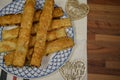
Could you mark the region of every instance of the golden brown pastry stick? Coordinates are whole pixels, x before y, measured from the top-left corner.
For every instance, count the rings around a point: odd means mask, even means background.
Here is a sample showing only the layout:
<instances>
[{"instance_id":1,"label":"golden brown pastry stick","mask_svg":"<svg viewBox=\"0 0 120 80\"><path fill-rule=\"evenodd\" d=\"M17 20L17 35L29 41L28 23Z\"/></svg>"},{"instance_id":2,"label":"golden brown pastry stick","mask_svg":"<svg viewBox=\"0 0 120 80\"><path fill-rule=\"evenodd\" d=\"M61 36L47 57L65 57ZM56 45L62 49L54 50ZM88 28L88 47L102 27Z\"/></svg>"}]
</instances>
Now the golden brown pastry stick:
<instances>
[{"instance_id":1,"label":"golden brown pastry stick","mask_svg":"<svg viewBox=\"0 0 120 80\"><path fill-rule=\"evenodd\" d=\"M59 8L55 8L53 12L53 18L59 18L64 15L63 11L61 7L57 7ZM39 21L40 16L42 11L36 11L34 18L33 22L34 20L34 22Z\"/></svg>"},{"instance_id":2,"label":"golden brown pastry stick","mask_svg":"<svg viewBox=\"0 0 120 80\"><path fill-rule=\"evenodd\" d=\"M47 41L51 41L55 40L59 38L66 37L67 36L66 32L64 28L63 28L49 32L48 33L47 37ZM35 39L36 36L32 36L30 43L30 45L28 46L32 47L35 43L36 40Z\"/></svg>"},{"instance_id":3,"label":"golden brown pastry stick","mask_svg":"<svg viewBox=\"0 0 120 80\"><path fill-rule=\"evenodd\" d=\"M19 28L13 28L15 29L7 30L3 30L2 33L2 40L9 40L17 38L19 33Z\"/></svg>"},{"instance_id":4,"label":"golden brown pastry stick","mask_svg":"<svg viewBox=\"0 0 120 80\"><path fill-rule=\"evenodd\" d=\"M46 48L46 55L51 54L51 53L59 51L73 46L74 44L73 40L71 38L65 37L63 38L61 38L52 42L48 42L47 44L48 44Z\"/></svg>"},{"instance_id":5,"label":"golden brown pastry stick","mask_svg":"<svg viewBox=\"0 0 120 80\"><path fill-rule=\"evenodd\" d=\"M14 54L13 65L17 67L21 67L24 66L25 61L27 53L28 53L29 44L30 40L31 32L33 20L35 10L34 5L35 7L36 0L26 0L26 2L24 8L23 14L21 20L21 24L20 28L19 35L17 42L16 50Z\"/></svg>"},{"instance_id":6,"label":"golden brown pastry stick","mask_svg":"<svg viewBox=\"0 0 120 80\"><path fill-rule=\"evenodd\" d=\"M48 29L51 25L52 21L53 16L52 18L54 7L54 0L46 0L45 3L43 10L40 17L37 29L36 36L36 40L34 48L34 52L32 56L32 58L30 64L30 65L38 67L40 66L43 55L44 57L46 44L47 34Z\"/></svg>"},{"instance_id":7,"label":"golden brown pastry stick","mask_svg":"<svg viewBox=\"0 0 120 80\"><path fill-rule=\"evenodd\" d=\"M52 29L58 29L58 26L64 27L64 26L68 27L72 26L70 18L63 18L54 20L53 21L50 28L49 27L48 31Z\"/></svg>"},{"instance_id":8,"label":"golden brown pastry stick","mask_svg":"<svg viewBox=\"0 0 120 80\"><path fill-rule=\"evenodd\" d=\"M16 24L20 24L21 20L22 14L8 14L10 15L0 16L0 25L4 26L5 25L11 25ZM60 8L55 8L54 12L53 13L53 18L58 18L62 16L63 16L64 12L63 14L62 8L58 7ZM34 21L33 19L34 22L38 21L41 13L40 9L39 11L36 11L34 17Z\"/></svg>"},{"instance_id":9,"label":"golden brown pastry stick","mask_svg":"<svg viewBox=\"0 0 120 80\"><path fill-rule=\"evenodd\" d=\"M47 41L51 41L61 37L65 37L66 36L66 32L64 28L61 28L57 30L53 30L49 32L48 31ZM2 40L10 40L14 39L18 37L19 28L17 28L10 30L6 30L2 31ZM33 36L34 36L34 35L33 34Z\"/></svg>"},{"instance_id":10,"label":"golden brown pastry stick","mask_svg":"<svg viewBox=\"0 0 120 80\"><path fill-rule=\"evenodd\" d=\"M4 56L4 61L6 66L8 66L12 65L13 61L14 54L14 50L13 52L9 52L8 54Z\"/></svg>"},{"instance_id":11,"label":"golden brown pastry stick","mask_svg":"<svg viewBox=\"0 0 120 80\"><path fill-rule=\"evenodd\" d=\"M4 61L6 66L11 66L13 64L13 60L15 51L10 51L12 52L8 52L4 57ZM27 60L26 64L28 64L28 66L31 60L31 57L33 52L33 48L31 48L28 53L27 55L27 59L25 60Z\"/></svg>"},{"instance_id":12,"label":"golden brown pastry stick","mask_svg":"<svg viewBox=\"0 0 120 80\"><path fill-rule=\"evenodd\" d=\"M52 26L51 27L49 30L49 31L61 28L62 26L64 28L71 27L71 23L69 18L65 18L67 19L59 19L53 20L53 23L51 23L55 25ZM18 36L19 27L16 28L11 30L3 30L2 33L2 40L5 40L17 38ZM38 25L38 23L36 24L34 24L32 28L33 28L31 33L34 34L36 33ZM60 25L56 25L57 23ZM66 24L65 25L65 23L66 23Z\"/></svg>"},{"instance_id":13,"label":"golden brown pastry stick","mask_svg":"<svg viewBox=\"0 0 120 80\"><path fill-rule=\"evenodd\" d=\"M0 42L0 52L4 52L4 51L11 51L11 50L14 50L16 46L13 46L17 44L13 44L17 42L17 38L14 38L13 40L4 40L4 41ZM47 41L51 41L51 40L54 40L58 38L64 37L67 36L64 28L63 28L49 32L48 32L49 35L47 37L49 37L49 39L47 38L48 40ZM31 39L30 39L31 41L30 41L29 47L33 47L35 43L35 38L36 36L31 36ZM53 33L55 33L54 35ZM56 35L56 34L58 34Z\"/></svg>"},{"instance_id":14,"label":"golden brown pastry stick","mask_svg":"<svg viewBox=\"0 0 120 80\"><path fill-rule=\"evenodd\" d=\"M67 28L72 26L72 24L70 18L63 18L61 19L55 19L53 20L51 25L52 25L48 30L48 31L55 30L61 28ZM35 24L34 24L32 28L33 28L31 33L34 34L36 33L38 25L38 23L37 23Z\"/></svg>"},{"instance_id":15,"label":"golden brown pastry stick","mask_svg":"<svg viewBox=\"0 0 120 80\"><path fill-rule=\"evenodd\" d=\"M29 65L30 65L31 59L33 52L33 48L31 48L28 53L26 59L26 64Z\"/></svg>"},{"instance_id":16,"label":"golden brown pastry stick","mask_svg":"<svg viewBox=\"0 0 120 80\"><path fill-rule=\"evenodd\" d=\"M61 38L57 40L50 42L47 43L46 51L46 55L49 54L53 54L51 53L55 52L69 48L73 46L74 44L73 40L71 38L65 37L63 38ZM11 54L7 54L4 59L6 60L4 60L6 64L7 65L9 65L7 66L12 65L12 61L11 58L12 60L11 55L14 53L12 52ZM27 57L28 62L31 62L28 60L31 60L32 52L33 54L33 49L30 49L28 54ZM7 59L6 57L7 55Z\"/></svg>"},{"instance_id":17,"label":"golden brown pastry stick","mask_svg":"<svg viewBox=\"0 0 120 80\"><path fill-rule=\"evenodd\" d=\"M65 28L73 26L72 25L70 18L62 18L60 19L54 19L51 24L51 27L47 29L49 30L47 31L55 30L61 28ZM34 24L32 28L33 28L31 33L33 34L36 33L38 25L38 23L37 23L35 24Z\"/></svg>"},{"instance_id":18,"label":"golden brown pastry stick","mask_svg":"<svg viewBox=\"0 0 120 80\"><path fill-rule=\"evenodd\" d=\"M59 8L54 8L53 17L54 18L58 18L64 15L63 11L61 7L57 7Z\"/></svg>"},{"instance_id":19,"label":"golden brown pastry stick","mask_svg":"<svg viewBox=\"0 0 120 80\"><path fill-rule=\"evenodd\" d=\"M47 41L51 41L59 38L67 36L66 33L65 29L63 28L49 32L48 33L47 37Z\"/></svg>"},{"instance_id":20,"label":"golden brown pastry stick","mask_svg":"<svg viewBox=\"0 0 120 80\"><path fill-rule=\"evenodd\" d=\"M13 39L15 40L2 41L0 43L0 53L3 52L11 51L16 49L16 45L17 39Z\"/></svg>"}]
</instances>

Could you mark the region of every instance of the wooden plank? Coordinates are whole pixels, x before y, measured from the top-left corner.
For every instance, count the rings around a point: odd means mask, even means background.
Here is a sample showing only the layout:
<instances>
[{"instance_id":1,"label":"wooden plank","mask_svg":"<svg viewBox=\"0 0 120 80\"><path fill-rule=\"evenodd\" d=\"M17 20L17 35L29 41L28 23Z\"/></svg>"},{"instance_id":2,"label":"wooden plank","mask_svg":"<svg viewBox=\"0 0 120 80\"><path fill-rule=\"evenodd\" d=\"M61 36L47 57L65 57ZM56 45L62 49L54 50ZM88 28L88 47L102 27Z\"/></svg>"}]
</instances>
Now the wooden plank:
<instances>
[{"instance_id":1,"label":"wooden plank","mask_svg":"<svg viewBox=\"0 0 120 80\"><path fill-rule=\"evenodd\" d=\"M119 45L120 41L120 36L110 35L106 35L96 34L95 37L96 42L97 41L101 41L114 42L118 42Z\"/></svg>"},{"instance_id":2,"label":"wooden plank","mask_svg":"<svg viewBox=\"0 0 120 80\"><path fill-rule=\"evenodd\" d=\"M88 14L88 21L93 21L97 23L97 22L101 21L102 23L102 21L106 23L108 22L109 23L113 23L111 24L115 23L119 23L119 19L113 19L102 16L101 17L97 16L91 15Z\"/></svg>"},{"instance_id":3,"label":"wooden plank","mask_svg":"<svg viewBox=\"0 0 120 80\"><path fill-rule=\"evenodd\" d=\"M120 61L107 61L105 62L106 66L105 64L106 68L111 69L120 69Z\"/></svg>"},{"instance_id":4,"label":"wooden plank","mask_svg":"<svg viewBox=\"0 0 120 80\"><path fill-rule=\"evenodd\" d=\"M113 30L111 29L99 28L101 27L95 28L91 28L89 25L88 30L90 32L92 32L97 34L101 34L114 35L120 35L120 30L118 29L114 30L113 28Z\"/></svg>"},{"instance_id":5,"label":"wooden plank","mask_svg":"<svg viewBox=\"0 0 120 80\"><path fill-rule=\"evenodd\" d=\"M94 44L92 46L94 46L96 45L97 49L99 47L100 49L100 46L103 47L118 48L120 48L120 36L111 35L99 34L92 33L88 32L88 39L90 40L88 40L88 48L92 48L93 47L89 47L90 46L92 45L90 44Z\"/></svg>"},{"instance_id":6,"label":"wooden plank","mask_svg":"<svg viewBox=\"0 0 120 80\"><path fill-rule=\"evenodd\" d=\"M93 10L106 11L107 11L120 12L120 6L116 5L112 6L113 5L106 5L94 4L89 3L90 9ZM114 16L114 15L113 14L113 16Z\"/></svg>"},{"instance_id":7,"label":"wooden plank","mask_svg":"<svg viewBox=\"0 0 120 80\"><path fill-rule=\"evenodd\" d=\"M120 49L120 42L116 42L104 41L89 41L89 43L94 44L97 46L101 46L103 48L107 48Z\"/></svg>"},{"instance_id":8,"label":"wooden plank","mask_svg":"<svg viewBox=\"0 0 120 80\"><path fill-rule=\"evenodd\" d=\"M120 76L107 75L99 74L88 74L88 79L91 80L120 80Z\"/></svg>"},{"instance_id":9,"label":"wooden plank","mask_svg":"<svg viewBox=\"0 0 120 80\"><path fill-rule=\"evenodd\" d=\"M88 37L87 35L88 40L95 40L95 34L91 32L89 32L87 33Z\"/></svg>"},{"instance_id":10,"label":"wooden plank","mask_svg":"<svg viewBox=\"0 0 120 80\"><path fill-rule=\"evenodd\" d=\"M89 64L88 69L88 73L103 74L114 75L115 75L119 76L120 74L120 69L110 69L103 67L99 66L95 66L91 65L88 63Z\"/></svg>"},{"instance_id":11,"label":"wooden plank","mask_svg":"<svg viewBox=\"0 0 120 80\"><path fill-rule=\"evenodd\" d=\"M103 18L100 20L99 21L96 17L94 21L94 19L90 20L88 17L88 23L89 21L88 27L93 28L100 28L101 30L101 28L106 30L106 29L119 30L120 30L119 25L120 27L120 25L119 21L113 20L109 20L109 22L107 18L107 22L105 18L104 20ZM91 18L92 18L92 17L91 16Z\"/></svg>"},{"instance_id":12,"label":"wooden plank","mask_svg":"<svg viewBox=\"0 0 120 80\"><path fill-rule=\"evenodd\" d=\"M114 62L120 61L120 57L116 57L114 54L113 57L108 56L108 57L100 55L95 54L97 55L94 54L90 54L94 56L87 55L89 56L88 61L92 60L90 61L94 60L95 61L99 60L102 61L116 61ZM89 63L88 67L90 65ZM100 65L102 65L101 63ZM99 57L98 58L98 56L99 56ZM97 63L96 62L96 64L97 64ZM94 67L94 66L93 65L93 67ZM120 70L120 69L119 68L119 70Z\"/></svg>"},{"instance_id":13,"label":"wooden plank","mask_svg":"<svg viewBox=\"0 0 120 80\"><path fill-rule=\"evenodd\" d=\"M107 19L110 20L108 19L113 20L120 20L120 16L115 15L111 16L106 14L107 15L99 14L93 14L91 12L88 16L88 17L91 16L97 19L97 18L100 19L100 18L105 19ZM120 12L119 11L119 13L120 13Z\"/></svg>"},{"instance_id":14,"label":"wooden plank","mask_svg":"<svg viewBox=\"0 0 120 80\"><path fill-rule=\"evenodd\" d=\"M111 47L110 48L108 44L107 46L109 47L104 46L105 43L101 45L101 43L97 42L95 45L95 41L88 41L88 59L91 60L112 60L117 61L115 60L119 61L120 59L120 49L116 47L117 48ZM98 46L98 44L99 44L99 45Z\"/></svg>"},{"instance_id":15,"label":"wooden plank","mask_svg":"<svg viewBox=\"0 0 120 80\"><path fill-rule=\"evenodd\" d=\"M89 60L88 58L88 63L89 65L96 66L105 67L105 60L97 60L91 59Z\"/></svg>"},{"instance_id":16,"label":"wooden plank","mask_svg":"<svg viewBox=\"0 0 120 80\"><path fill-rule=\"evenodd\" d=\"M109 5L113 5L111 6L118 5L119 7L120 3L119 5L120 1L120 0L113 0L115 1L111 0L99 0L101 1L93 0L88 0L88 4L92 3L93 5L93 3L96 4Z\"/></svg>"},{"instance_id":17,"label":"wooden plank","mask_svg":"<svg viewBox=\"0 0 120 80\"><path fill-rule=\"evenodd\" d=\"M120 57L116 56L117 55L113 55L111 54L110 56L102 54L101 55L99 54L92 53L94 54L91 53L92 56L91 57L89 53L88 57L89 55L88 60L88 61L91 60L97 60L108 61L106 60L110 61L108 60L113 61L120 61ZM96 62L96 64L97 64L97 63ZM93 67L94 67L94 66L93 65Z\"/></svg>"},{"instance_id":18,"label":"wooden plank","mask_svg":"<svg viewBox=\"0 0 120 80\"><path fill-rule=\"evenodd\" d=\"M92 15L106 15L112 17L113 17L116 16L114 17L118 16L119 18L119 14L120 12L107 11L94 10L90 9L90 13L88 14ZM96 13L97 14L95 14L95 13Z\"/></svg>"},{"instance_id":19,"label":"wooden plank","mask_svg":"<svg viewBox=\"0 0 120 80\"><path fill-rule=\"evenodd\" d=\"M88 47L88 53L89 53L88 55L90 54L92 55L92 54L99 54L99 55L107 56L108 55L108 56L112 56L115 55L116 56L117 55L118 56L120 54L120 51L119 48L108 48L108 47L103 47L98 45L98 47L95 47L95 46L97 46L97 45L94 45L94 44L90 44L90 45L93 45L94 47L91 47L91 48ZM89 44L88 44L89 45ZM99 57L99 56L98 57Z\"/></svg>"}]
</instances>

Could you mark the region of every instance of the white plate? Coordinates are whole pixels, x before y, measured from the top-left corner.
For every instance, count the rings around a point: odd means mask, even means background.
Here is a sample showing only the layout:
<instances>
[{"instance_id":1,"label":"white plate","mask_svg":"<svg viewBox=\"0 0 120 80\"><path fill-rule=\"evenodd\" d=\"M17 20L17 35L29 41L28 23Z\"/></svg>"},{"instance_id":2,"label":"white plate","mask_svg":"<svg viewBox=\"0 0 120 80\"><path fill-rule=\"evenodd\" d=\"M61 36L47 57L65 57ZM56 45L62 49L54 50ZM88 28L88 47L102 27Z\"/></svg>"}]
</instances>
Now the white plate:
<instances>
[{"instance_id":1,"label":"white plate","mask_svg":"<svg viewBox=\"0 0 120 80\"><path fill-rule=\"evenodd\" d=\"M26 66L22 68L18 68L10 66L11 67L8 67L4 64L3 57L6 53L0 53L0 67L7 72L13 74L18 77L27 78L39 78L45 76L46 76L54 72L60 68L60 67L64 65L70 56L71 54L72 48L71 48L64 50L60 51L48 56L49 57L44 57L42 61L42 66L38 68L30 67ZM17 0L19 1L15 1L9 4L1 10L0 11L0 16L7 14L14 14L21 13L23 10L23 6L25 2L25 0ZM42 8L44 4L44 0L37 0L36 5L36 9L40 9ZM69 37L72 37L74 40L74 36L73 29L72 27L67 29L66 30L66 31ZM2 30L4 30L4 28L0 28L0 39L2 39L1 33L2 35ZM66 18L67 16L65 13L64 16L61 18Z\"/></svg>"}]
</instances>

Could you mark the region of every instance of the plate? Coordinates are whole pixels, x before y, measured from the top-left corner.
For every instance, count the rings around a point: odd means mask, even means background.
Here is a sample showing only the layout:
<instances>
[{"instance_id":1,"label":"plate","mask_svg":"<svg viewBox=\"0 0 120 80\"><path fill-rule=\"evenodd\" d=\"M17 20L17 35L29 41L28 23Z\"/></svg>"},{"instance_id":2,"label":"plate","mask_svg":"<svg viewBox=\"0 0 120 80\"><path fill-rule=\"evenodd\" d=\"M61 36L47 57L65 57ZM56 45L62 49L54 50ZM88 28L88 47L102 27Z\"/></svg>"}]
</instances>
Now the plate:
<instances>
[{"instance_id":1,"label":"plate","mask_svg":"<svg viewBox=\"0 0 120 80\"><path fill-rule=\"evenodd\" d=\"M0 53L0 67L7 72L12 74L18 77L27 78L40 78L48 75L56 71L57 70L66 63L66 60L67 62L71 54L72 48L68 48L70 49L63 50L58 52L56 52L51 55L45 57L45 55L42 60L42 65L38 68L33 67L25 66L22 68L18 68L10 66L8 67L4 64L3 57L3 56L7 54L6 52L2 53ZM15 1L9 4L1 10L0 11L0 16L2 16L6 14L14 14L21 13L23 10L23 6L25 2L25 0L17 0L19 1ZM44 4L44 0L37 0L35 8L37 9L41 9L42 8ZM66 31L68 36L74 39L74 34L72 26L71 28L67 28ZM2 26L0 29L0 41L2 38L2 30L4 30L4 29ZM66 18L67 16L64 12L64 16L62 16L62 18Z\"/></svg>"}]
</instances>

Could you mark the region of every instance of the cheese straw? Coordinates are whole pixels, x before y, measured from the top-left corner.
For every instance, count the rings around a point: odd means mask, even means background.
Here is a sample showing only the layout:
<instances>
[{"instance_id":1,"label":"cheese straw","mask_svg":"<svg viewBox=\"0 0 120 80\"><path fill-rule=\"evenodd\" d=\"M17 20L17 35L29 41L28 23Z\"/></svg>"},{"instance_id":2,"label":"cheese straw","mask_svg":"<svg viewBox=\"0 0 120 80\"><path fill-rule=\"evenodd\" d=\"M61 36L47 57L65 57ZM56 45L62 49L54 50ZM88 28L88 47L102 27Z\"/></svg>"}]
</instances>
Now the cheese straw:
<instances>
[{"instance_id":1,"label":"cheese straw","mask_svg":"<svg viewBox=\"0 0 120 80\"><path fill-rule=\"evenodd\" d=\"M21 22L21 20L22 14L7 14L9 15L1 16L0 17L0 24L1 26L8 25L20 24ZM58 18L62 16L63 16L64 12L63 14L62 8L58 7L60 8L55 8L54 12L53 13L53 18ZM40 17L42 11L39 10L35 12L34 19L33 20L34 22L39 21L39 17Z\"/></svg>"},{"instance_id":2,"label":"cheese straw","mask_svg":"<svg viewBox=\"0 0 120 80\"><path fill-rule=\"evenodd\" d=\"M40 17L37 29L36 38L36 40L34 48L34 52L32 56L32 58L30 64L31 65L37 67L39 67L41 63L42 57L44 56L45 52L46 45L47 33L48 29L51 25L52 21L52 17L54 8L54 0L46 0L45 3L43 10Z\"/></svg>"},{"instance_id":3,"label":"cheese straw","mask_svg":"<svg viewBox=\"0 0 120 80\"><path fill-rule=\"evenodd\" d=\"M16 50L14 54L13 65L17 67L23 67L25 62L26 56L28 52L30 37L31 31L33 20L34 13L35 9L34 7L36 2L36 0L26 0L26 2L24 7L23 16L22 14L21 24L20 28L19 35L17 43Z\"/></svg>"},{"instance_id":4,"label":"cheese straw","mask_svg":"<svg viewBox=\"0 0 120 80\"><path fill-rule=\"evenodd\" d=\"M69 18L65 18L67 19L57 19L53 20L52 25L49 29L48 31L51 31L57 29L57 30L61 28L64 28L71 27L71 23ZM19 29L19 27L17 27L17 28L9 30L3 30L2 33L2 40L9 40L7 39L11 40L9 39L14 39L18 37ZM31 34L35 34L37 31L38 23L37 23L33 25L32 29Z\"/></svg>"},{"instance_id":5,"label":"cheese straw","mask_svg":"<svg viewBox=\"0 0 120 80\"><path fill-rule=\"evenodd\" d=\"M54 52L55 52L69 48L73 46L74 44L73 40L71 38L65 37L64 38L60 38L54 41L48 42L47 43L45 55L52 54ZM13 57L12 58L14 51L10 53L9 53L6 55L4 57L5 64L8 66L12 65ZM27 55L27 59L26 59L29 64L30 61L33 53L33 49L34 48L30 49L28 54ZM65 44L66 44L66 45L65 46Z\"/></svg>"},{"instance_id":6,"label":"cheese straw","mask_svg":"<svg viewBox=\"0 0 120 80\"><path fill-rule=\"evenodd\" d=\"M15 39L1 41L0 44L0 52L6 52L11 51L16 49L16 46L17 38L13 38ZM64 28L61 28L61 29L50 31L52 32L48 32L47 41L51 41L55 40L59 38L66 37L67 36ZM34 35L32 36L31 37L29 47L33 47L35 43L35 37L37 36Z\"/></svg>"},{"instance_id":7,"label":"cheese straw","mask_svg":"<svg viewBox=\"0 0 120 80\"><path fill-rule=\"evenodd\" d=\"M0 41L0 54L2 52L6 52L11 51L16 49L16 47L17 39L12 40Z\"/></svg>"}]
</instances>

